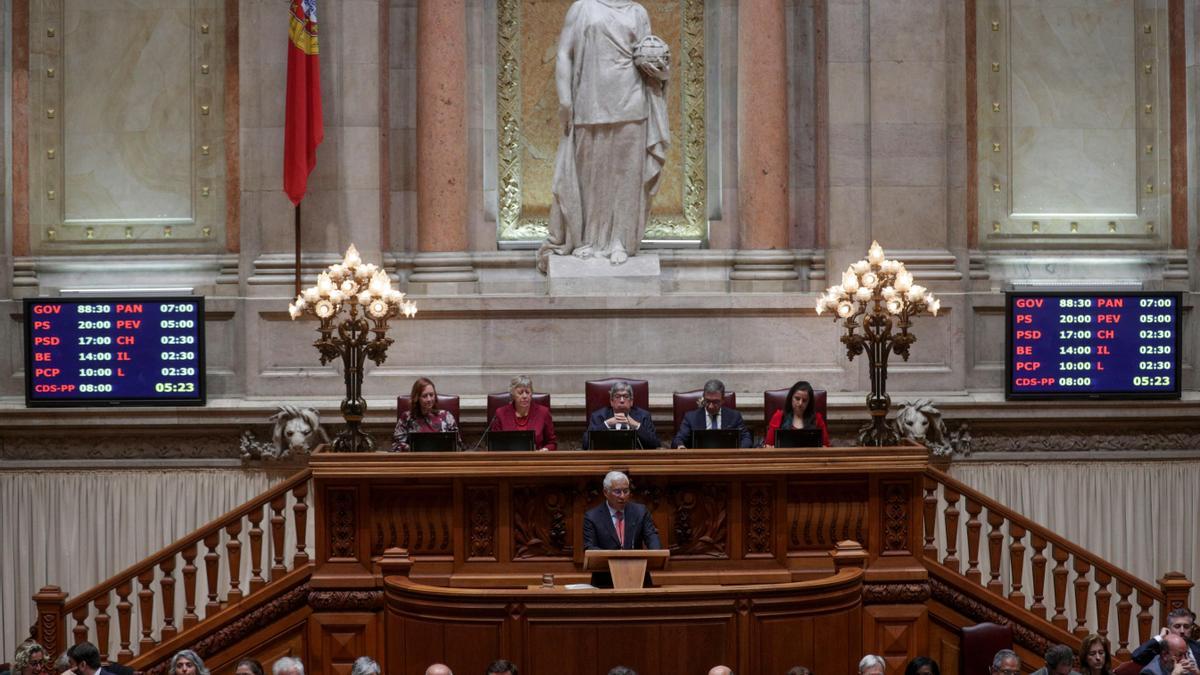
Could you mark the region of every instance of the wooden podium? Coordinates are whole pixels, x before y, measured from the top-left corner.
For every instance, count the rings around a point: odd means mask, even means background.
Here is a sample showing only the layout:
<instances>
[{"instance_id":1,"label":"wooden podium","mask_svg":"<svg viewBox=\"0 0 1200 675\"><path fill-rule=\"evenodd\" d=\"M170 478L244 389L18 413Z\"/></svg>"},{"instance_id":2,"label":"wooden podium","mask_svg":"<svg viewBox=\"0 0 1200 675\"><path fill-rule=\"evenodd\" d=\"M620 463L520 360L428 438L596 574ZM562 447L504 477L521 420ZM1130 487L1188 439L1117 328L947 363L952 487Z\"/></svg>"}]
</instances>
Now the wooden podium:
<instances>
[{"instance_id":1,"label":"wooden podium","mask_svg":"<svg viewBox=\"0 0 1200 675\"><path fill-rule=\"evenodd\" d=\"M669 550L606 550L592 549L585 551L584 569L591 571L602 571L606 569L610 572L615 589L643 588L645 575L648 568L654 570L662 570L670 555Z\"/></svg>"}]
</instances>

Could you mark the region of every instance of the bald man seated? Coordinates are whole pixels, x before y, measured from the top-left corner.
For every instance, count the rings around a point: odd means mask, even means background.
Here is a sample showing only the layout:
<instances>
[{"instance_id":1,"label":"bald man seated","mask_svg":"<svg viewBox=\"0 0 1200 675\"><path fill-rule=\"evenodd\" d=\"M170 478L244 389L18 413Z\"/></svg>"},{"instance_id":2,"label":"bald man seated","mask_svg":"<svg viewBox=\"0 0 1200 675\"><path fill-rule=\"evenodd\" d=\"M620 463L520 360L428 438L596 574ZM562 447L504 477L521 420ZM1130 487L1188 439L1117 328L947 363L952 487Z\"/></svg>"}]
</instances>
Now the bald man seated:
<instances>
[{"instance_id":1,"label":"bald man seated","mask_svg":"<svg viewBox=\"0 0 1200 675\"><path fill-rule=\"evenodd\" d=\"M448 666L438 663L440 664L434 664L428 667L425 672L425 675L454 675Z\"/></svg>"},{"instance_id":2,"label":"bald man seated","mask_svg":"<svg viewBox=\"0 0 1200 675\"><path fill-rule=\"evenodd\" d=\"M708 675L733 675L732 669L726 666L722 665L717 665L712 668L708 671Z\"/></svg>"}]
</instances>

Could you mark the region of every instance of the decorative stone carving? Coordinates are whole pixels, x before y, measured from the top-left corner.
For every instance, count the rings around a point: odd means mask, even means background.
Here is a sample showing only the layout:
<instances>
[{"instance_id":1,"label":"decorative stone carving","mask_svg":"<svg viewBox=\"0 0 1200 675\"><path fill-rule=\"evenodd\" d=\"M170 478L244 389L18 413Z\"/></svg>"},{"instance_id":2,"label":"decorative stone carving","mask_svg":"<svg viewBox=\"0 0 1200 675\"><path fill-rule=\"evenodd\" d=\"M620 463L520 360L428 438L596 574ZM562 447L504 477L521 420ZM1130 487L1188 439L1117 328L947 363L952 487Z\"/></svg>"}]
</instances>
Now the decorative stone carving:
<instances>
[{"instance_id":1,"label":"decorative stone carving","mask_svg":"<svg viewBox=\"0 0 1200 675\"><path fill-rule=\"evenodd\" d=\"M283 405L267 420L274 424L272 442L268 444L257 441L251 431L243 432L240 442L241 457L245 460L272 460L283 459L293 456L308 456L318 444L329 442L328 436L320 424L320 412L311 408L300 408L290 405Z\"/></svg>"},{"instance_id":2,"label":"decorative stone carving","mask_svg":"<svg viewBox=\"0 0 1200 675\"><path fill-rule=\"evenodd\" d=\"M555 485L515 486L512 491L513 497L513 528L515 559L547 558L570 558L574 552L569 535L570 525L573 521L572 509L573 495L569 487Z\"/></svg>"},{"instance_id":3,"label":"decorative stone carving","mask_svg":"<svg viewBox=\"0 0 1200 675\"><path fill-rule=\"evenodd\" d=\"M670 548L672 557L728 558L728 524L729 510L728 485L720 483L705 484L681 484L668 486L668 494L672 508L673 535Z\"/></svg>"},{"instance_id":4,"label":"decorative stone carving","mask_svg":"<svg viewBox=\"0 0 1200 675\"><path fill-rule=\"evenodd\" d=\"M949 441L949 434L941 416L941 412L935 407L930 399L919 399L915 401L907 401L899 407L895 422L899 435L904 439L916 442L929 448L935 457L951 455L954 450Z\"/></svg>"},{"instance_id":5,"label":"decorative stone carving","mask_svg":"<svg viewBox=\"0 0 1200 675\"><path fill-rule=\"evenodd\" d=\"M863 602L868 605L879 604L900 604L923 603L931 597L931 590L928 583L880 583L878 584L866 584L863 589Z\"/></svg>"}]
</instances>

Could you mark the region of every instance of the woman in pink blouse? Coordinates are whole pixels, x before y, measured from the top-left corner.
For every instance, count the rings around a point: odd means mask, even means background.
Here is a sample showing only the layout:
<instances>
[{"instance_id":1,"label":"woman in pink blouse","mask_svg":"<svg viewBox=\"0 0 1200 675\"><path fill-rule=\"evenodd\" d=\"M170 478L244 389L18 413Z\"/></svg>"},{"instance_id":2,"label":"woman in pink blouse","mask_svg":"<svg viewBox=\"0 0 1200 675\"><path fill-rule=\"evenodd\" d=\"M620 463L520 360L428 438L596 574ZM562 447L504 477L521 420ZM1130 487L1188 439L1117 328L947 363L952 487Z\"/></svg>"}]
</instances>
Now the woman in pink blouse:
<instances>
[{"instance_id":1,"label":"woman in pink blouse","mask_svg":"<svg viewBox=\"0 0 1200 675\"><path fill-rule=\"evenodd\" d=\"M497 410L491 428L500 431L519 431L530 430L534 431L535 447L539 451L555 451L557 446L553 422L549 409L532 401L533 387L531 380L528 376L520 375L512 379L510 386L511 404L503 406Z\"/></svg>"}]
</instances>

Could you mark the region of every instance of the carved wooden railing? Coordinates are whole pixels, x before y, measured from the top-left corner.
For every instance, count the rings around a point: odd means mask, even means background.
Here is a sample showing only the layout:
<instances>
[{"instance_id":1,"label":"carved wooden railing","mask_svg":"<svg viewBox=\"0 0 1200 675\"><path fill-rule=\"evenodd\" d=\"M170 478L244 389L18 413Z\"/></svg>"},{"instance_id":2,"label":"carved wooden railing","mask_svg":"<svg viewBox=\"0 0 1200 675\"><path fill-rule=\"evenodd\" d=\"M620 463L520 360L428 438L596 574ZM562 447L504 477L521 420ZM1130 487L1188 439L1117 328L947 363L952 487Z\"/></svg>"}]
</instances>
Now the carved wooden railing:
<instances>
[{"instance_id":1,"label":"carved wooden railing","mask_svg":"<svg viewBox=\"0 0 1200 675\"><path fill-rule=\"evenodd\" d=\"M1155 614L1163 624L1168 610L1185 605L1192 585L1181 573L1168 573L1159 582L1158 588L1032 521L945 474L929 468L924 479L923 526L923 555L931 567L986 590L995 605L1012 604L1079 638L1093 631L1109 638L1117 646L1116 657L1127 659L1133 646L1152 637ZM959 535L966 533L966 570L962 569ZM1136 621L1139 642L1131 642L1131 621ZM1051 576L1052 597L1046 598L1047 570ZM1115 596L1116 636L1110 635ZM1026 583L1026 569L1031 572L1032 582ZM981 561L981 544L985 549L987 558ZM1073 599L1067 596L1071 587Z\"/></svg>"},{"instance_id":2,"label":"carved wooden railing","mask_svg":"<svg viewBox=\"0 0 1200 675\"><path fill-rule=\"evenodd\" d=\"M259 592L291 570L309 564L307 539L311 516L307 500L312 470L305 468L261 495L227 513L96 586L71 598L57 586L43 587L34 597L38 618L30 633L54 655L66 647L66 634L69 623L73 644L89 640L98 646L102 659L123 663L196 625L204 618ZM243 538L249 542L249 579L243 579ZM118 650L112 655L112 616L109 608L115 608ZM289 567L285 543L290 525L294 543ZM203 574L206 597L197 598L197 574ZM264 540L269 535L271 561L264 560ZM177 568L182 579L182 595L178 590ZM133 625L136 601L137 627ZM181 595L182 612L176 607ZM227 578L222 576L222 559Z\"/></svg>"}]
</instances>

